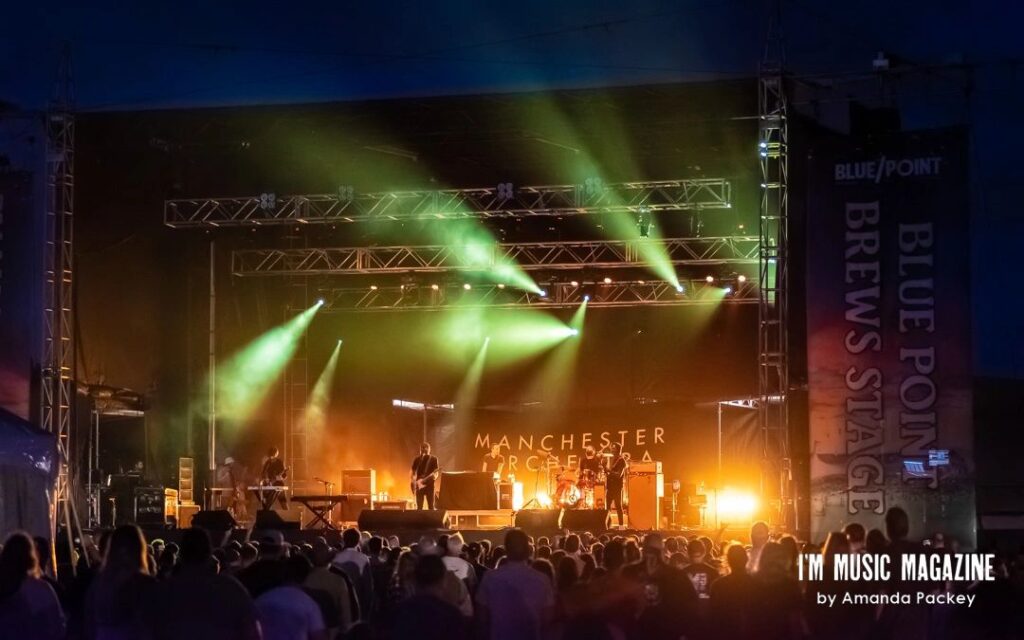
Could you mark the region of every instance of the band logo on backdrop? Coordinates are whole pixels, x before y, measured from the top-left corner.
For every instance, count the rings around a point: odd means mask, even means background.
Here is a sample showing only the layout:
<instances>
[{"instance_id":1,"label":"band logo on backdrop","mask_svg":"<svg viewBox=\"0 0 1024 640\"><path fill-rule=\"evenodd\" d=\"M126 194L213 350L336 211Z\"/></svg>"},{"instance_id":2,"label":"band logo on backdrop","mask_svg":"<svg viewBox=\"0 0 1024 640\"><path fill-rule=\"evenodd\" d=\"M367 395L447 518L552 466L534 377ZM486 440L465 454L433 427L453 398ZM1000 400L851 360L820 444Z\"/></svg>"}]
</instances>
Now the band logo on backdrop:
<instances>
[{"instance_id":1,"label":"band logo on backdrop","mask_svg":"<svg viewBox=\"0 0 1024 640\"><path fill-rule=\"evenodd\" d=\"M631 459L645 461L660 460L665 453L665 427L651 427L569 433L520 434L477 432L474 436L473 448L483 454L494 445L499 445L505 454L508 473L541 472L545 467L552 468L561 464L573 467L578 466L583 452L588 446L598 450L610 447L612 443L618 443L631 455ZM547 457L539 452L549 452Z\"/></svg>"},{"instance_id":2,"label":"band logo on backdrop","mask_svg":"<svg viewBox=\"0 0 1024 640\"><path fill-rule=\"evenodd\" d=\"M811 526L815 540L851 521L878 527L886 510L897 505L908 511L917 536L943 530L971 543L974 538L973 458L970 381L968 204L962 132L949 131L888 139L871 149L837 148L814 155L808 225L808 351L811 459Z\"/></svg>"}]
</instances>

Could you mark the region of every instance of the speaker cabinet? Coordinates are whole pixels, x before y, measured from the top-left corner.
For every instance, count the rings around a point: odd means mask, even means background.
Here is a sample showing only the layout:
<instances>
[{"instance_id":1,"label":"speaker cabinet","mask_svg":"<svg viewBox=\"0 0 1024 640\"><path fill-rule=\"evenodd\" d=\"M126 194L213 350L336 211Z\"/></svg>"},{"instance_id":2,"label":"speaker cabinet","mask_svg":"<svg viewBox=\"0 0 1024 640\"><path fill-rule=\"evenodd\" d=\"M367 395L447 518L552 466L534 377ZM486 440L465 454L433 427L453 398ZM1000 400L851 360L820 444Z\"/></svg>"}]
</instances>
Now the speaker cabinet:
<instances>
[{"instance_id":1,"label":"speaker cabinet","mask_svg":"<svg viewBox=\"0 0 1024 640\"><path fill-rule=\"evenodd\" d=\"M638 465L632 465L628 481L628 523L631 528L641 530L657 530L660 526L660 499L663 495L663 476L661 472L661 462L646 464L655 465L649 472L646 468L640 472L636 472Z\"/></svg>"},{"instance_id":2,"label":"speaker cabinet","mask_svg":"<svg viewBox=\"0 0 1024 640\"><path fill-rule=\"evenodd\" d=\"M515 516L515 526L522 529L532 535L540 535L556 533L560 530L560 523L562 511L554 509L532 509L518 511Z\"/></svg>"},{"instance_id":3,"label":"speaker cabinet","mask_svg":"<svg viewBox=\"0 0 1024 640\"><path fill-rule=\"evenodd\" d=\"M358 526L360 530L378 531L376 530L391 531L399 530L408 531L425 531L445 529L448 525L448 516L446 510L419 510L405 511L363 510L358 519Z\"/></svg>"},{"instance_id":4,"label":"speaker cabinet","mask_svg":"<svg viewBox=\"0 0 1024 640\"><path fill-rule=\"evenodd\" d=\"M576 532L590 532L596 534L607 530L609 521L609 511L606 509L581 509L577 510L567 510L563 512L561 523L561 528Z\"/></svg>"},{"instance_id":5,"label":"speaker cabinet","mask_svg":"<svg viewBox=\"0 0 1024 640\"><path fill-rule=\"evenodd\" d=\"M254 529L258 531L263 530L298 530L300 527L300 520L289 520L282 517L281 514L273 510L259 510L257 512Z\"/></svg>"}]
</instances>

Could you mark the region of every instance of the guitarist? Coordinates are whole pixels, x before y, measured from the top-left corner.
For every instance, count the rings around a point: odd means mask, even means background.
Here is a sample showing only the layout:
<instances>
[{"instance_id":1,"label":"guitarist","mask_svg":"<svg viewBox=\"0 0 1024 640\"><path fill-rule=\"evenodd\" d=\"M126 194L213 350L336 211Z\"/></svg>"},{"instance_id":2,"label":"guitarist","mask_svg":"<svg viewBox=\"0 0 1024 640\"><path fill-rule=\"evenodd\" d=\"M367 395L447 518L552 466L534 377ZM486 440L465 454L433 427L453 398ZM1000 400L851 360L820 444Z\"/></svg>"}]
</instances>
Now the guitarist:
<instances>
[{"instance_id":1,"label":"guitarist","mask_svg":"<svg viewBox=\"0 0 1024 640\"><path fill-rule=\"evenodd\" d=\"M414 494L417 509L423 509L423 500L425 499L428 509L433 510L435 497L434 486L439 471L437 458L430 454L431 448L429 443L423 443L420 448L420 454L412 461L410 476L410 487Z\"/></svg>"},{"instance_id":2,"label":"guitarist","mask_svg":"<svg viewBox=\"0 0 1024 640\"><path fill-rule=\"evenodd\" d=\"M628 454L623 453L621 444L616 442L611 445L612 456L610 462L605 463L606 479L606 507L610 510L614 503L618 519L619 528L624 528L622 500L623 487L629 458Z\"/></svg>"},{"instance_id":3,"label":"guitarist","mask_svg":"<svg viewBox=\"0 0 1024 640\"><path fill-rule=\"evenodd\" d=\"M275 447L271 447L263 464L260 477L260 484L266 486L284 486L288 471L280 457L280 451ZM269 491L263 498L263 509L267 510L271 508L275 499L279 500L284 509L288 510L288 502L287 495L282 491Z\"/></svg>"}]
</instances>

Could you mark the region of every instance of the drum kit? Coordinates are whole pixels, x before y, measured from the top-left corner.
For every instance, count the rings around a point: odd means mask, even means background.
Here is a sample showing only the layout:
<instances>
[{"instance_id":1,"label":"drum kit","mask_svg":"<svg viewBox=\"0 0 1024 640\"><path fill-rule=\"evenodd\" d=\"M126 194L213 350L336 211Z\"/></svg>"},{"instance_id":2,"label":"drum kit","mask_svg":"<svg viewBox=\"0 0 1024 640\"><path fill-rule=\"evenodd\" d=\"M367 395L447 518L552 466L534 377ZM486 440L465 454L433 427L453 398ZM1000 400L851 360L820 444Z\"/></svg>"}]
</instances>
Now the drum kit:
<instances>
[{"instance_id":1,"label":"drum kit","mask_svg":"<svg viewBox=\"0 0 1024 640\"><path fill-rule=\"evenodd\" d=\"M549 459L554 459L555 464L547 466L549 475L548 484L549 494L551 486L550 471L555 471L554 479L555 487L553 494L553 502L558 506L568 509L587 509L604 508L605 498L606 474L603 467L596 471L592 469L580 469L564 465L559 462L556 456L545 450L537 450L537 454L546 464ZM611 458L613 454L601 452L600 457Z\"/></svg>"}]
</instances>

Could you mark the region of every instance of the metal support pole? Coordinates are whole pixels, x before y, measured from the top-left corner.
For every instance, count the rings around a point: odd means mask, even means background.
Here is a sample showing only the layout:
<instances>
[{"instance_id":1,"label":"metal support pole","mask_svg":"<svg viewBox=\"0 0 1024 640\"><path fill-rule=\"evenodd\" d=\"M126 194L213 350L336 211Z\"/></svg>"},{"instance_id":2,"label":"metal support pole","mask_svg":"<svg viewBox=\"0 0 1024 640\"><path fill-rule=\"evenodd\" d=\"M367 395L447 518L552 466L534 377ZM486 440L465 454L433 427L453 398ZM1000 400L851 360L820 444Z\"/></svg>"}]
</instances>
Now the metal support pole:
<instances>
[{"instance_id":1,"label":"metal support pole","mask_svg":"<svg viewBox=\"0 0 1024 640\"><path fill-rule=\"evenodd\" d=\"M209 303L208 365L208 444L208 488L212 487L216 471L216 310L215 247L215 242L210 240ZM208 492L207 508L213 508L212 502L212 495Z\"/></svg>"}]
</instances>

